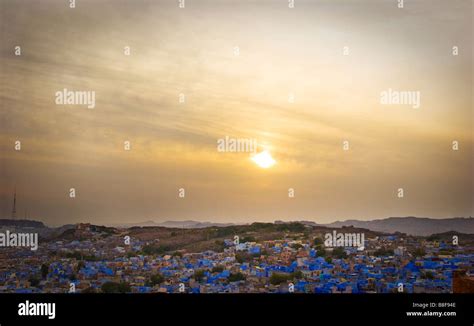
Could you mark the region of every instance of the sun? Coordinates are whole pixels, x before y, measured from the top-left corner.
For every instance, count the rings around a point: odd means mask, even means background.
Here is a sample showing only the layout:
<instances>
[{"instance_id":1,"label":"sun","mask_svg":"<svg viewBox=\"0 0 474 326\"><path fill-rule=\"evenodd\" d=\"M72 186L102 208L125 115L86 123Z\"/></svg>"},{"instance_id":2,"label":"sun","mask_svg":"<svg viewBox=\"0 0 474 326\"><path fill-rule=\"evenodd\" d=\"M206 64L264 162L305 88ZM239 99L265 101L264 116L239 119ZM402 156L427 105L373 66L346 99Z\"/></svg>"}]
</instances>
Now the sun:
<instances>
[{"instance_id":1,"label":"sun","mask_svg":"<svg viewBox=\"0 0 474 326\"><path fill-rule=\"evenodd\" d=\"M252 161L256 163L259 167L266 169L272 167L276 162L268 151L265 150L251 157Z\"/></svg>"}]
</instances>

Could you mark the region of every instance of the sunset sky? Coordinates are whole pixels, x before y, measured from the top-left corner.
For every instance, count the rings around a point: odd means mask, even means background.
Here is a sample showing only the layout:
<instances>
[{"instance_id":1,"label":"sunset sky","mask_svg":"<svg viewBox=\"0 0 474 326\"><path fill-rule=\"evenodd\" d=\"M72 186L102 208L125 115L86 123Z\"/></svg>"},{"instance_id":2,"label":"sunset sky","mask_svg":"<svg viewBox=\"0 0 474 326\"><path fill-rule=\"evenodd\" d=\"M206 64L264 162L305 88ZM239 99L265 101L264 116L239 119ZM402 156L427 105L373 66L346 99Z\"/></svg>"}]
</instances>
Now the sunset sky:
<instances>
[{"instance_id":1,"label":"sunset sky","mask_svg":"<svg viewBox=\"0 0 474 326\"><path fill-rule=\"evenodd\" d=\"M256 221L307 220L323 223L352 218L365 220L393 216L455 217L473 215L473 95L472 1L405 1L405 8L399 9L395 0L351 1L296 1L292 10L286 1L187 1L184 10L173 0L114 1L110 0L76 0L76 9L68 8L68 1L1 0L0 89L0 217L10 218L15 185L17 193L17 216L40 220L52 226L74 222L117 223L192 219L202 221L244 223ZM248 153L226 153L216 151L217 140L224 137L255 138L260 149L266 148L277 163L265 170L252 161ZM97 94L94 110L78 105L55 105L55 92L63 90L92 90ZM380 105L380 93L389 89L421 92L421 107L416 109L406 105ZM178 198L178 188L185 188L186 198ZM452 141L459 141L459 151L452 151ZM69 198L69 188L76 188L76 198ZM397 188L404 188L404 198L397 198ZM124 151L123 143L130 140L131 151ZM288 188L295 189L295 198L288 198ZM15 140L21 140L21 151L15 151ZM123 55L125 46L130 46L131 56ZM21 46L21 56L15 56L15 46ZM349 151L343 151L344 140L350 143ZM185 94L185 103L179 103L179 93ZM452 54L453 46L460 48L457 57Z\"/></svg>"}]
</instances>

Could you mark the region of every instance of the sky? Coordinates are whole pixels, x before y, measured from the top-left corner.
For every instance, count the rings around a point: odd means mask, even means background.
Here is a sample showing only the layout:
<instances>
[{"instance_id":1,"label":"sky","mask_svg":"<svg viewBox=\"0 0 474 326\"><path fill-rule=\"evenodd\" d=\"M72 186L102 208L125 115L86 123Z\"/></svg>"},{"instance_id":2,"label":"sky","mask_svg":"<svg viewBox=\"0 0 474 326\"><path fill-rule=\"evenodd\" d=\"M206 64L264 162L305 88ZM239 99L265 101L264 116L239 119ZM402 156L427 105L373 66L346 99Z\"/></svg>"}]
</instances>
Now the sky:
<instances>
[{"instance_id":1,"label":"sky","mask_svg":"<svg viewBox=\"0 0 474 326\"><path fill-rule=\"evenodd\" d=\"M307 220L323 223L348 219L366 220L396 216L453 217L474 215L473 176L473 90L472 1L406 0L402 9L395 0L323 1L296 0L294 8L289 8L287 1L186 0L184 9L175 0L77 0L75 9L66 1L0 0L1 41L0 132L0 217L11 218L14 188L17 195L17 217L40 220L50 225L84 222L115 224L147 221L188 220L241 223L282 220ZM218 152L216 142L224 137L257 139L258 151L267 151L276 162L271 168L260 168L251 158L251 153ZM95 106L92 110L83 105L57 105L55 93L62 90L95 91ZM420 107L381 104L381 93L388 90L420 92ZM124 141L130 141L131 150L124 150ZM15 46L21 46L21 55L15 55ZM15 141L21 141L21 150L15 150ZM185 191L184 199L178 195L180 187ZM75 198L70 197L70 188L75 188ZM453 141L458 141L458 150L453 150ZM124 47L130 47L130 55L125 55Z\"/></svg>"}]
</instances>

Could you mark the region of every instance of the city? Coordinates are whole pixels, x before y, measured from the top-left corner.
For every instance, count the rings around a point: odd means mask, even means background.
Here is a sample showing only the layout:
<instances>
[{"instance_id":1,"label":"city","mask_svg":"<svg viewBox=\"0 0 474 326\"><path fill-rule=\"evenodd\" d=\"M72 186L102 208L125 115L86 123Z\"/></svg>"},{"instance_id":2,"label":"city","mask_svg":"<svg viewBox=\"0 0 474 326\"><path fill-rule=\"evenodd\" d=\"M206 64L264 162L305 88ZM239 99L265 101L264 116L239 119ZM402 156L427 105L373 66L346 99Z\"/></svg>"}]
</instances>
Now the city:
<instances>
[{"instance_id":1,"label":"city","mask_svg":"<svg viewBox=\"0 0 474 326\"><path fill-rule=\"evenodd\" d=\"M349 227L338 228L337 232L346 234L363 233L364 247L326 247L324 236L336 231L323 227L281 222L277 223L254 223L249 225L198 229L181 229L158 227L133 227L128 229L97 226L89 224L77 224L65 230L62 234L40 237L40 243L36 252L25 248L5 248L1 251L0 292L33 293L91 293L106 292L159 293L403 293L446 293L474 291L474 235L451 232L425 237L408 236L401 233L387 234Z\"/></svg>"}]
</instances>

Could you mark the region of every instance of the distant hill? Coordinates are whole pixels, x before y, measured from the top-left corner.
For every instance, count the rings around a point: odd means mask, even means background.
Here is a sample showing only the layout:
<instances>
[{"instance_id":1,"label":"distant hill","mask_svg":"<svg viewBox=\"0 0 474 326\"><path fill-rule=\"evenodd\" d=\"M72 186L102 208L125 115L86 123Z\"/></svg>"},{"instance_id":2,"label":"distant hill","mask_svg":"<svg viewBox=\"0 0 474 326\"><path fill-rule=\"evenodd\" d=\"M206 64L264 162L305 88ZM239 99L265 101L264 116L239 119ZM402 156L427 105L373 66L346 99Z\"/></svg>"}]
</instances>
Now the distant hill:
<instances>
[{"instance_id":1,"label":"distant hill","mask_svg":"<svg viewBox=\"0 0 474 326\"><path fill-rule=\"evenodd\" d=\"M240 242L259 242L273 240L292 239L311 239L316 236L322 238L324 233L333 231L323 226L307 226L300 223L291 222L275 224L273 223L263 223L255 222L255 223L243 225L235 225L223 227L195 228L191 229L158 227L132 227L125 231L132 239L138 239L142 241L151 242L148 249L158 253L171 252L178 250L185 250L188 252L200 252L208 250L223 251L225 247L225 240L232 240L237 234ZM381 233L349 227L351 228L342 228L340 232L365 232L367 237L371 237L381 235ZM158 243L155 241L159 239Z\"/></svg>"},{"instance_id":2,"label":"distant hill","mask_svg":"<svg viewBox=\"0 0 474 326\"><path fill-rule=\"evenodd\" d=\"M474 242L474 234L469 234L458 232L450 231L448 232L441 233L437 234L433 234L431 235L426 239L433 240L444 241L451 242L453 238L453 236L458 236L461 242L464 243L467 241Z\"/></svg>"},{"instance_id":3,"label":"distant hill","mask_svg":"<svg viewBox=\"0 0 474 326\"><path fill-rule=\"evenodd\" d=\"M141 227L156 227L177 228L194 229L212 227L225 227L235 225L231 223L222 223L202 222L190 220L185 220L183 221L167 221L158 223L153 221L148 221L136 223L131 223L127 224L115 225L118 227L125 227L127 228L136 226Z\"/></svg>"},{"instance_id":4,"label":"distant hill","mask_svg":"<svg viewBox=\"0 0 474 326\"><path fill-rule=\"evenodd\" d=\"M412 217L391 217L385 219L366 221L353 220L339 221L323 225L330 227L334 227L351 226L369 229L374 231L390 233L399 232L417 236L426 236L453 231L470 234L474 234L474 218L455 218L439 219Z\"/></svg>"},{"instance_id":5,"label":"distant hill","mask_svg":"<svg viewBox=\"0 0 474 326\"><path fill-rule=\"evenodd\" d=\"M384 219L365 221L353 220L339 221L327 224L320 224L310 221L293 221L307 226L318 227L339 228L352 226L355 228L367 229L372 231L384 233L392 233L399 232L416 236L429 236L435 234L440 234L454 231L458 233L474 234L474 218L455 218L439 219L412 217L391 217ZM243 224L202 222L189 220L181 221L167 221L158 223L153 221L116 225L114 227L126 228L139 227L162 227L172 229L203 229L211 227L217 227L222 228L244 226ZM74 227L74 225L67 225L57 228L49 228L39 221L6 219L0 219L0 227L33 228L42 235L47 236L60 235L65 231ZM289 222L275 221L275 225L291 223ZM248 225L259 225L259 223L247 224Z\"/></svg>"}]
</instances>

